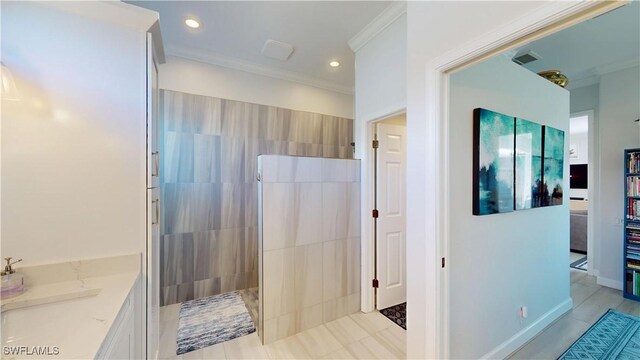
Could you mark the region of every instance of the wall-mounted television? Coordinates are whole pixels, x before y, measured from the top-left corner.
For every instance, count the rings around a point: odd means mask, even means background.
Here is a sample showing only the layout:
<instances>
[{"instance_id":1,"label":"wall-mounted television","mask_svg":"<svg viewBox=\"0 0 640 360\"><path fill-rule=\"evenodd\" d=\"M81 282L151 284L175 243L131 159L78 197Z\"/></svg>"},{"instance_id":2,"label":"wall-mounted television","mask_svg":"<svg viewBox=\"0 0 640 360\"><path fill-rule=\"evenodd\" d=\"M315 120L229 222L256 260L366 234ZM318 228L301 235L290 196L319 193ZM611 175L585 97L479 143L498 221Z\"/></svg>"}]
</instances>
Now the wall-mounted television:
<instances>
[{"instance_id":1,"label":"wall-mounted television","mask_svg":"<svg viewBox=\"0 0 640 360\"><path fill-rule=\"evenodd\" d=\"M577 164L575 165L570 165L570 188L575 189L588 189L588 164Z\"/></svg>"}]
</instances>

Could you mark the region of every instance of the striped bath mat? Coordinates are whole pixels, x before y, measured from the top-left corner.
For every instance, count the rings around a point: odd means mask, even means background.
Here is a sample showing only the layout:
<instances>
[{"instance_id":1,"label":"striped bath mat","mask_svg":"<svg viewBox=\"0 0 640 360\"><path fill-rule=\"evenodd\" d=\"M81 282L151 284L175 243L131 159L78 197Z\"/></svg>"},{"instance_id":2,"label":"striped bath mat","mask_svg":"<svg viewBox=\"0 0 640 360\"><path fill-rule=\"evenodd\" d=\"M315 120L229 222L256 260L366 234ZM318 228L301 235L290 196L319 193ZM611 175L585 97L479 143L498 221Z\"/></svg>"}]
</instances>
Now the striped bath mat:
<instances>
[{"instance_id":1,"label":"striped bath mat","mask_svg":"<svg viewBox=\"0 0 640 360\"><path fill-rule=\"evenodd\" d=\"M177 337L177 355L186 353L256 332L254 324L239 291L234 291L218 295L189 301L181 304Z\"/></svg>"}]
</instances>

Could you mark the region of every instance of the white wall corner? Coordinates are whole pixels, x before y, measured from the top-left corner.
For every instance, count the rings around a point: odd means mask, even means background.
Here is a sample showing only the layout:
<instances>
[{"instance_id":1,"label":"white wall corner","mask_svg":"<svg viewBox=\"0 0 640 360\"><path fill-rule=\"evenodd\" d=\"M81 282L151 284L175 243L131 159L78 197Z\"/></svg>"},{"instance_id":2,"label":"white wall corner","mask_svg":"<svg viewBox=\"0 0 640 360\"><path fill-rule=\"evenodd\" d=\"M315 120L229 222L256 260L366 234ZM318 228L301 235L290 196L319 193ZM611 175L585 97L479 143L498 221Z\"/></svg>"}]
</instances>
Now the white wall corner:
<instances>
[{"instance_id":1,"label":"white wall corner","mask_svg":"<svg viewBox=\"0 0 640 360\"><path fill-rule=\"evenodd\" d=\"M241 71L306 85L347 95L354 95L354 91L353 87L345 86L314 77L290 71L283 70L245 61L239 59L217 55L201 51L173 45L165 47L165 53L168 55L187 59Z\"/></svg>"},{"instance_id":2,"label":"white wall corner","mask_svg":"<svg viewBox=\"0 0 640 360\"><path fill-rule=\"evenodd\" d=\"M607 278L598 276L597 279L597 284L600 285L611 288L619 290L623 290L623 282L618 280L612 279Z\"/></svg>"},{"instance_id":3,"label":"white wall corner","mask_svg":"<svg viewBox=\"0 0 640 360\"><path fill-rule=\"evenodd\" d=\"M354 53L356 52L365 45L372 39L376 37L377 35L401 16L406 13L407 9L406 1L395 1L384 10L359 32L352 38L347 43Z\"/></svg>"},{"instance_id":4,"label":"white wall corner","mask_svg":"<svg viewBox=\"0 0 640 360\"><path fill-rule=\"evenodd\" d=\"M483 356L482 359L503 359L508 357L527 343L547 327L573 308L573 303L571 298L568 298L549 311L525 328Z\"/></svg>"}]
</instances>

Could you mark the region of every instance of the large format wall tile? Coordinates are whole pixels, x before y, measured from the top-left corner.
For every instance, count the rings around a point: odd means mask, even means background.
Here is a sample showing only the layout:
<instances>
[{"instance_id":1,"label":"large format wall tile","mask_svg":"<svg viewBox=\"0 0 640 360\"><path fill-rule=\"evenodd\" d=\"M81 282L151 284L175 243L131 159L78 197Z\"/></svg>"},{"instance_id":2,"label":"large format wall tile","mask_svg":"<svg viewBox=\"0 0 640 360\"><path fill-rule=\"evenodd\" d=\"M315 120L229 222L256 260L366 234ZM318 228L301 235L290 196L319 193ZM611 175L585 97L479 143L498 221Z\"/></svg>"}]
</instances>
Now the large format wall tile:
<instances>
[{"instance_id":1,"label":"large format wall tile","mask_svg":"<svg viewBox=\"0 0 640 360\"><path fill-rule=\"evenodd\" d=\"M257 157L262 154L274 154L316 157L353 158L353 120L312 113L165 90L161 90L161 120L163 131L161 178L162 234L169 235L167 245L176 246L161 251L161 266L163 286L161 300L163 305L258 285L258 238ZM311 190L304 186L292 191L291 202L287 206L294 210L293 217L283 219L296 221L291 246L313 244L322 242L322 224L311 219L322 218L322 212L305 210L297 211L306 202L315 202L321 195L322 189ZM292 167L283 166L281 172L275 177L277 181L293 181L322 182L322 167L313 167L294 159L284 161L299 164ZM322 320L322 304L316 304L290 319L294 329ZM191 239L191 250L172 239L179 237ZM339 180L350 177L341 170ZM178 262L174 257L184 258Z\"/></svg>"},{"instance_id":2,"label":"large format wall tile","mask_svg":"<svg viewBox=\"0 0 640 360\"><path fill-rule=\"evenodd\" d=\"M221 270L217 258L220 248L219 234L215 231L211 230L212 231L199 232L193 233L194 281L218 278L221 276Z\"/></svg>"},{"instance_id":3,"label":"large format wall tile","mask_svg":"<svg viewBox=\"0 0 640 360\"><path fill-rule=\"evenodd\" d=\"M323 144L323 116L320 114L298 111L293 111L291 119L291 129L289 132L288 141L305 143L310 144ZM310 156L309 154L304 156Z\"/></svg>"},{"instance_id":4,"label":"large format wall tile","mask_svg":"<svg viewBox=\"0 0 640 360\"><path fill-rule=\"evenodd\" d=\"M263 158L263 167L264 167L272 170L264 173L261 181L265 183L276 182L282 182L286 183L295 182L321 182L322 174L322 163L324 159L320 158L299 157L289 156L267 156Z\"/></svg>"},{"instance_id":5,"label":"large format wall tile","mask_svg":"<svg viewBox=\"0 0 640 360\"><path fill-rule=\"evenodd\" d=\"M241 183L245 182L245 152L244 148L245 140L239 137L222 137L221 148L221 181L224 183Z\"/></svg>"},{"instance_id":6,"label":"large format wall tile","mask_svg":"<svg viewBox=\"0 0 640 360\"><path fill-rule=\"evenodd\" d=\"M322 202L322 183L264 183L263 188L263 228L264 236L275 240L264 243L264 251L269 250L319 242L322 241L322 225L319 221L322 217L322 208L310 204L317 204Z\"/></svg>"},{"instance_id":7,"label":"large format wall tile","mask_svg":"<svg viewBox=\"0 0 640 360\"><path fill-rule=\"evenodd\" d=\"M318 256L322 253L323 247L323 243L298 246L295 247L295 277L294 281L295 293L295 305L297 309L301 309L322 303L323 298L323 290L322 286L324 274L323 269L323 256Z\"/></svg>"},{"instance_id":8,"label":"large format wall tile","mask_svg":"<svg viewBox=\"0 0 640 360\"><path fill-rule=\"evenodd\" d=\"M221 182L222 176L221 162L222 152L222 142L220 136L195 134L194 137L194 182L215 183Z\"/></svg>"},{"instance_id":9,"label":"large format wall tile","mask_svg":"<svg viewBox=\"0 0 640 360\"><path fill-rule=\"evenodd\" d=\"M193 233L184 233L186 234L163 235L161 238L161 251L164 262L161 266L161 286L166 286L176 284L180 284L194 281Z\"/></svg>"},{"instance_id":10,"label":"large format wall tile","mask_svg":"<svg viewBox=\"0 0 640 360\"><path fill-rule=\"evenodd\" d=\"M259 202L263 205L258 216L262 224L262 231L258 246L262 251L262 273L260 286L263 292L262 303L264 319L261 334L265 344L358 311L360 307L360 204L359 161L266 155L259 158L261 177ZM292 265L287 258L285 265L277 263L283 261L283 255L292 253L294 258ZM293 292L285 285L293 278ZM291 267L284 271L283 266Z\"/></svg>"},{"instance_id":11,"label":"large format wall tile","mask_svg":"<svg viewBox=\"0 0 640 360\"><path fill-rule=\"evenodd\" d=\"M194 182L194 134L170 132L165 133L165 148L164 146L165 168L164 173L165 181L174 183L178 182L183 183L189 183Z\"/></svg>"},{"instance_id":12,"label":"large format wall tile","mask_svg":"<svg viewBox=\"0 0 640 360\"><path fill-rule=\"evenodd\" d=\"M323 265L322 270L324 275L322 284L323 294L323 301L327 301L348 295L347 292L347 239L335 240L323 242L322 257L322 261Z\"/></svg>"},{"instance_id":13,"label":"large format wall tile","mask_svg":"<svg viewBox=\"0 0 640 360\"><path fill-rule=\"evenodd\" d=\"M271 319L294 312L295 308L295 256L294 247L268 251L264 251L263 256L263 286L263 314L265 321Z\"/></svg>"}]
</instances>

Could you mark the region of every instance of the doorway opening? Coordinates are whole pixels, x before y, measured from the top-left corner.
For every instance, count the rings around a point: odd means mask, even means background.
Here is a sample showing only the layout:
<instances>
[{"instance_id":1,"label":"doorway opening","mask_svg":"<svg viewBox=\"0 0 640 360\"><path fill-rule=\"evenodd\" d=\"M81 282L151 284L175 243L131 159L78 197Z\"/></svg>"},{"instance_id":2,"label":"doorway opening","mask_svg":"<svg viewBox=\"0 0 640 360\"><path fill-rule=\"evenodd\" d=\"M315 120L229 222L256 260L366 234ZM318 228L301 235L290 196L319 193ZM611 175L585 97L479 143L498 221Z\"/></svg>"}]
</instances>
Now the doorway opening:
<instances>
[{"instance_id":1,"label":"doorway opening","mask_svg":"<svg viewBox=\"0 0 640 360\"><path fill-rule=\"evenodd\" d=\"M493 57L481 63L477 63L449 76L447 86L451 91L447 110L451 118L444 131L449 134L449 147L447 155L450 160L450 168L468 168L470 162L467 158L475 149L470 140L476 136L472 131L472 120L469 115L476 107L488 107L515 118L516 144L524 128L517 119L526 119L549 127L562 126L567 133L561 144L566 147L563 167L564 179L564 209L549 207L524 211L514 211L506 215L473 219L469 216L470 198L474 195L468 190L472 181L463 179L456 173L449 174L449 188L453 190L449 194L450 213L455 215L449 226L448 242L450 263L456 265L449 270L451 280L447 282L450 291L449 334L456 334L458 339L451 337L449 357L505 357L512 353L517 357L556 357L567 349L568 344L555 347L545 347L545 353L528 352L534 349L540 349L540 340L535 340L515 353L522 344L530 340L548 324L559 319L553 326L557 328L571 326L572 317L561 317L572 308L582 310L598 297L585 301L598 292L607 292L600 285L615 287L616 283L612 282L608 285L601 283L601 278L587 277L585 273L568 269L569 230L574 231L573 210L571 214L571 230L567 226L569 221L568 206L570 196L572 208L584 211L584 220L594 215L593 207L616 201L609 196L592 196L595 184L598 188L598 193L604 194L605 179L614 178L615 187L608 194L620 192L623 174L621 160L624 147L630 147L630 140L636 135L630 120L636 113L625 110L626 114L616 116L627 120L614 120L614 115L607 119L606 126L593 127L593 111L582 113L576 112L587 109L597 109L598 117L604 120L603 105L609 108L612 113L623 113L613 106L610 100L635 91L630 80L628 91L612 91L624 87L621 78L637 78L637 65L609 71L602 70L599 80L600 85L586 87L579 77L588 72L582 70L598 67L595 61L609 62L613 59L584 56L581 62L574 61L576 57L569 49L564 59L559 58L563 50L551 51L551 45L572 45L572 41L562 41L564 36L571 35L574 42L577 30L593 28L610 17L629 11L638 12L630 5L592 20L580 24L567 33L559 32L550 37L523 44L512 52ZM471 325L469 313L461 314L469 303L460 301L464 294L486 291L488 295L485 300L475 299L476 307L489 312L501 295L498 291L487 291L487 287L497 283L501 289L508 288L512 291L499 302L502 310L508 300L517 298L510 307L516 310L518 317L507 316L508 320L499 322L504 326L509 320L516 324L526 324L532 317L525 304L540 300L530 294L544 294L545 302L555 296L551 311L543 313L533 320L538 328L528 327L526 336L524 330L509 340L509 344L502 343L486 355L480 353L466 352L459 339L465 331L477 338L478 329L486 329L487 325ZM510 280L503 278L498 270L490 276L491 266L487 266L480 277L477 264L473 261L482 257L482 250L491 249L490 255L494 256L507 247L512 255L501 257L502 268L518 268L521 277ZM554 84L545 83L537 74L549 68L562 70L576 84L563 90ZM589 272L593 271L593 245L588 243L594 239L591 224L603 221L595 216L588 226L585 220L583 231L584 244L580 248L587 256ZM518 173L531 175L518 166L518 158L522 155L521 148L516 145L513 166L515 173L514 188L518 189ZM532 61L524 65L515 61L521 51L541 54L541 60ZM582 122L585 146L578 145L573 122ZM543 182L547 174L553 177L553 169L545 166L553 163L547 161L548 154L536 151L543 159ZM596 247L599 269L602 276L603 261L607 256L608 248ZM621 265L618 256L607 259L615 269L614 280L619 278ZM602 139L603 132L614 133L619 142L615 144L606 144ZM582 175L585 185L574 184L579 171L575 165L587 165ZM503 84L494 79L486 79L485 75L499 73L510 82ZM542 280L536 277L543 275L541 264L547 269L553 268L554 275ZM471 223L475 233L459 229L461 222ZM619 240L611 241L606 247L619 246L614 253L618 254L623 242ZM547 88L531 95L525 93L543 84ZM599 168L593 159L611 159L612 167L602 161ZM544 140L545 150L554 140L543 137L546 132L542 132L540 139ZM527 225L544 222L546 229L531 226L529 231L525 231ZM553 234L542 234L554 223L558 230ZM554 237L558 240L542 246L541 240ZM537 291L532 288L537 283L543 283L546 288ZM601 155L612 145L616 146L606 158ZM525 274L528 282L526 288L519 287ZM559 109L547 114L539 114L535 112L552 110L555 105ZM622 124L617 128L609 124L614 121L618 121ZM612 50L605 53L614 56L619 53ZM518 232L511 232L510 226L517 226ZM483 152L492 160L499 157ZM623 302L622 296L617 293L617 302ZM497 324L495 317L486 323ZM477 292L473 290L478 283L482 283ZM594 147L593 138L601 139ZM508 89L518 81L518 88ZM621 208L619 200L612 207ZM596 32L602 36L607 32L601 30ZM541 101L535 106L529 106L534 101ZM527 289L517 295L518 289ZM526 74L520 66L531 72ZM569 174L573 175L571 181L567 178ZM576 155L581 155L582 160L578 160ZM528 223L516 224L523 220ZM618 24L624 24L620 21L612 22ZM566 185L571 185L568 193ZM537 339L545 339L543 334ZM589 37L586 31L582 36ZM597 53L603 50L593 49ZM588 95L593 95L582 102ZM479 301L486 301L482 306ZM604 308L597 311L608 311ZM478 326L475 330L470 326Z\"/></svg>"},{"instance_id":2,"label":"doorway opening","mask_svg":"<svg viewBox=\"0 0 640 360\"><path fill-rule=\"evenodd\" d=\"M588 272L589 275L594 275L594 262L595 254L594 237L592 232L593 226L594 195L596 186L594 174L594 110L572 113L570 119L569 149L570 171L570 236L571 268Z\"/></svg>"},{"instance_id":3,"label":"doorway opening","mask_svg":"<svg viewBox=\"0 0 640 360\"><path fill-rule=\"evenodd\" d=\"M372 123L373 137L372 147L373 157L373 216L374 229L373 233L374 247L374 300L376 309L400 326L406 329L406 295L407 291L406 282L406 114L402 113Z\"/></svg>"}]
</instances>

